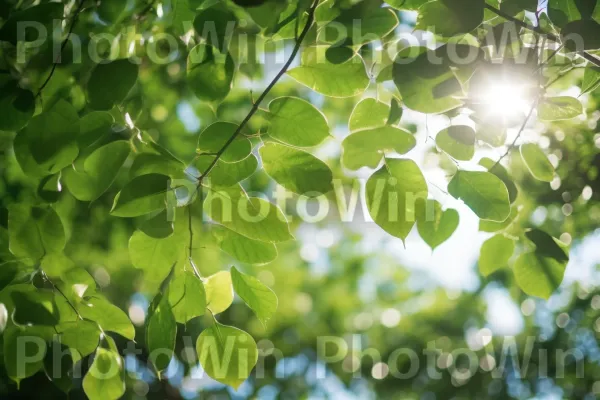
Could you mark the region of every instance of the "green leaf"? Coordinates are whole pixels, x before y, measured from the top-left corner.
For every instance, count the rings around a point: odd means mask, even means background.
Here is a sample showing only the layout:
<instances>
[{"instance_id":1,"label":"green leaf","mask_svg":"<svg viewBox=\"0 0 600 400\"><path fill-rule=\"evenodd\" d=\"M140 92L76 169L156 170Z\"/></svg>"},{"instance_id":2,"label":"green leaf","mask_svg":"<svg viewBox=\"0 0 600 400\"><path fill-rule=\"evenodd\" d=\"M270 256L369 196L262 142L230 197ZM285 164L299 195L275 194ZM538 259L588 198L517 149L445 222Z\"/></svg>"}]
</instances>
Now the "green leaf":
<instances>
[{"instance_id":1,"label":"green leaf","mask_svg":"<svg viewBox=\"0 0 600 400\"><path fill-rule=\"evenodd\" d=\"M18 383L22 380L33 375L43 368L43 360L47 350L44 338L39 336L37 327L29 327L23 328L13 325L9 325L3 333L4 351L4 367L9 378Z\"/></svg>"},{"instance_id":2,"label":"green leaf","mask_svg":"<svg viewBox=\"0 0 600 400\"><path fill-rule=\"evenodd\" d=\"M130 144L126 141L115 141L101 147L92 152L85 160L83 164L83 170L79 171L73 166L64 170L63 175L65 184L74 197L81 201L94 201L108 189L115 179L118 172L129 156L130 150Z\"/></svg>"},{"instance_id":3,"label":"green leaf","mask_svg":"<svg viewBox=\"0 0 600 400\"><path fill-rule=\"evenodd\" d=\"M417 203L417 227L419 234L424 241L431 247L432 251L451 237L454 232L457 228L459 223L459 215L457 211L453 209L442 210L441 204L433 200L427 200L425 205L421 202Z\"/></svg>"},{"instance_id":4,"label":"green leaf","mask_svg":"<svg viewBox=\"0 0 600 400\"><path fill-rule=\"evenodd\" d=\"M284 145L272 142L270 142L261 147L259 150L265 172L278 183L285 188L298 194L310 197L316 197L326 193L333 189L332 182L332 173L329 167L323 162L307 152Z\"/></svg>"},{"instance_id":5,"label":"green leaf","mask_svg":"<svg viewBox=\"0 0 600 400\"><path fill-rule=\"evenodd\" d=\"M356 96L364 92L370 83L363 63L358 55L344 63L340 64L334 64L327 61L325 52L328 47L322 46L306 48L302 55L302 60L300 66L288 71L288 75L300 83L321 94L331 97L351 97Z\"/></svg>"},{"instance_id":6,"label":"green leaf","mask_svg":"<svg viewBox=\"0 0 600 400\"><path fill-rule=\"evenodd\" d=\"M377 128L385 125L389 117L391 111L390 106L373 98L365 98L358 103L353 110L349 120L349 130L352 132L359 130Z\"/></svg>"},{"instance_id":7,"label":"green leaf","mask_svg":"<svg viewBox=\"0 0 600 400\"><path fill-rule=\"evenodd\" d=\"M371 168L377 167L386 153L393 153L404 154L408 152L416 146L416 140L413 135L403 129L391 126L383 126L378 128L366 129L354 132L345 138L342 143L343 151L342 162L345 167L352 170L356 170L365 166Z\"/></svg>"},{"instance_id":8,"label":"green leaf","mask_svg":"<svg viewBox=\"0 0 600 400\"><path fill-rule=\"evenodd\" d=\"M507 131L506 127L489 123L485 123L488 121L483 121L485 122L479 124L476 135L476 139L484 142L488 144L493 147L500 147L506 145Z\"/></svg>"},{"instance_id":9,"label":"green leaf","mask_svg":"<svg viewBox=\"0 0 600 400\"><path fill-rule=\"evenodd\" d=\"M118 0L103 0L97 7L97 12L99 17L104 21L111 23L117 23L121 19L126 8L127 4Z\"/></svg>"},{"instance_id":10,"label":"green leaf","mask_svg":"<svg viewBox=\"0 0 600 400\"><path fill-rule=\"evenodd\" d=\"M177 331L177 324L167 295L160 293L154 299L149 310L146 325L146 347L151 355L150 361L158 372L165 370L168 366L173 355Z\"/></svg>"},{"instance_id":11,"label":"green leaf","mask_svg":"<svg viewBox=\"0 0 600 400\"><path fill-rule=\"evenodd\" d=\"M172 235L174 231L174 226L173 221L170 221L167 210L164 210L152 217L142 222L139 226L139 230L148 236L152 238L159 239L163 239L168 237Z\"/></svg>"},{"instance_id":12,"label":"green leaf","mask_svg":"<svg viewBox=\"0 0 600 400\"><path fill-rule=\"evenodd\" d=\"M183 273L175 276L169 285L168 298L172 308L172 312L177 323L185 324L193 318L204 315L207 302L205 289L201 280L195 276L192 271L184 271Z\"/></svg>"},{"instance_id":13,"label":"green leaf","mask_svg":"<svg viewBox=\"0 0 600 400\"><path fill-rule=\"evenodd\" d=\"M133 178L115 197L111 211L111 215L119 217L133 217L147 214L164 209L166 204L166 193L169 189L170 177L160 174L149 174Z\"/></svg>"},{"instance_id":14,"label":"green leaf","mask_svg":"<svg viewBox=\"0 0 600 400\"><path fill-rule=\"evenodd\" d=\"M200 363L208 375L212 378L237 390L240 386L250 374L258 359L258 352L256 344L253 338L247 333L236 328L216 323L203 331L198 338L196 348Z\"/></svg>"},{"instance_id":15,"label":"green leaf","mask_svg":"<svg viewBox=\"0 0 600 400\"><path fill-rule=\"evenodd\" d=\"M172 23L174 31L177 35L182 36L186 33L186 28L185 24L189 23L189 21L193 21L195 14L193 10L190 5L190 0L174 0L172 3L173 10L172 13Z\"/></svg>"},{"instance_id":16,"label":"green leaf","mask_svg":"<svg viewBox=\"0 0 600 400\"><path fill-rule=\"evenodd\" d=\"M15 278L17 275L19 267L17 261L8 261L0 263L0 291L4 290Z\"/></svg>"},{"instance_id":17,"label":"green leaf","mask_svg":"<svg viewBox=\"0 0 600 400\"><path fill-rule=\"evenodd\" d=\"M214 314L218 314L229 308L233 301L234 296L233 293L232 279L229 271L221 271L210 276L204 280L204 287L206 291L206 300L207 308Z\"/></svg>"},{"instance_id":18,"label":"green leaf","mask_svg":"<svg viewBox=\"0 0 600 400\"><path fill-rule=\"evenodd\" d=\"M98 110L110 110L113 106L122 103L136 82L138 76L139 66L127 59L119 59L105 64L98 64L92 72L87 84L88 99L91 107Z\"/></svg>"},{"instance_id":19,"label":"green leaf","mask_svg":"<svg viewBox=\"0 0 600 400\"><path fill-rule=\"evenodd\" d=\"M415 29L430 31L438 35L445 37L449 37L470 32L479 26L483 21L485 0L440 0L426 3L421 6L418 10L419 13Z\"/></svg>"},{"instance_id":20,"label":"green leaf","mask_svg":"<svg viewBox=\"0 0 600 400\"><path fill-rule=\"evenodd\" d=\"M62 223L59 217L52 207L41 208L15 204L8 207L9 213L8 227L9 235L9 248L12 254L20 258L30 258L34 260L39 260L45 255L51 253L60 252L64 247L66 242L65 235Z\"/></svg>"},{"instance_id":21,"label":"green leaf","mask_svg":"<svg viewBox=\"0 0 600 400\"><path fill-rule=\"evenodd\" d=\"M88 300L82 302L79 307L79 312L82 317L96 322L105 331L114 332L132 341L135 336L135 330L128 316L119 308L114 305L104 298L96 294Z\"/></svg>"},{"instance_id":22,"label":"green leaf","mask_svg":"<svg viewBox=\"0 0 600 400\"><path fill-rule=\"evenodd\" d=\"M427 199L428 188L421 170L414 161L407 159L387 159L384 165L369 178L366 184L366 201L369 212L374 221L388 233L403 240L407 237L416 220L416 199Z\"/></svg>"},{"instance_id":23,"label":"green leaf","mask_svg":"<svg viewBox=\"0 0 600 400\"><path fill-rule=\"evenodd\" d=\"M523 291L529 295L548 299L552 294L560 285L564 277L566 267L566 263L559 262L555 259L547 257L535 252L529 252L520 255L517 260L514 267L514 272L517 284Z\"/></svg>"},{"instance_id":24,"label":"green leaf","mask_svg":"<svg viewBox=\"0 0 600 400\"><path fill-rule=\"evenodd\" d=\"M197 152L201 154L205 153L213 155L220 151L237 130L239 126L232 123L219 121L212 124L202 131L198 140ZM249 140L242 136L238 136L221 156L221 160L228 162L237 162L247 158L251 151L251 144Z\"/></svg>"},{"instance_id":25,"label":"green leaf","mask_svg":"<svg viewBox=\"0 0 600 400\"><path fill-rule=\"evenodd\" d=\"M38 177L56 173L74 161L78 154L76 140L80 132L79 119L77 112L73 106L63 100L59 100L55 105L48 110L32 118L29 123L16 137L14 143L15 156L22 170L28 175Z\"/></svg>"},{"instance_id":26,"label":"green leaf","mask_svg":"<svg viewBox=\"0 0 600 400\"><path fill-rule=\"evenodd\" d=\"M125 384L123 374L123 362L119 354L111 350L102 348L98 348L95 354L93 363L84 378L82 385L85 393L90 400L115 400L120 398L125 392Z\"/></svg>"},{"instance_id":27,"label":"green leaf","mask_svg":"<svg viewBox=\"0 0 600 400\"><path fill-rule=\"evenodd\" d=\"M62 292L74 302L79 303L82 298L88 294L93 293L97 287L94 279L84 268L78 267L74 267L66 270L61 277L61 281L55 284Z\"/></svg>"},{"instance_id":28,"label":"green leaf","mask_svg":"<svg viewBox=\"0 0 600 400\"><path fill-rule=\"evenodd\" d=\"M53 340L52 346L58 346L59 350L52 348L51 351L47 351L44 360L44 371L46 375L52 382L57 387L67 395L73 387L74 364L82 359L81 358L77 351L69 348L63 344Z\"/></svg>"},{"instance_id":29,"label":"green leaf","mask_svg":"<svg viewBox=\"0 0 600 400\"><path fill-rule=\"evenodd\" d=\"M217 190L209 192L204 203L204 211L214 221L235 232L254 240L276 243L293 239L286 217L277 206L261 198L250 198L239 188L233 187L226 190Z\"/></svg>"},{"instance_id":30,"label":"green leaf","mask_svg":"<svg viewBox=\"0 0 600 400\"><path fill-rule=\"evenodd\" d=\"M543 121L550 121L565 120L575 118L583 113L583 107L579 100L572 97L564 96L545 98L538 107L538 118Z\"/></svg>"},{"instance_id":31,"label":"green leaf","mask_svg":"<svg viewBox=\"0 0 600 400\"><path fill-rule=\"evenodd\" d=\"M35 109L35 99L32 91L21 89L14 80L0 86L0 130L11 131L17 131L23 128L33 116Z\"/></svg>"},{"instance_id":32,"label":"green leaf","mask_svg":"<svg viewBox=\"0 0 600 400\"><path fill-rule=\"evenodd\" d=\"M498 270L508 265L508 261L512 257L515 247L515 241L501 234L498 234L487 240L483 244L481 248L478 265L480 273L486 277Z\"/></svg>"},{"instance_id":33,"label":"green leaf","mask_svg":"<svg viewBox=\"0 0 600 400\"><path fill-rule=\"evenodd\" d=\"M215 47L209 45L199 44L190 51L187 60L187 81L194 94L201 100L217 102L223 100L230 92L235 70L235 65L233 60L229 53L223 54L218 51Z\"/></svg>"},{"instance_id":34,"label":"green leaf","mask_svg":"<svg viewBox=\"0 0 600 400\"><path fill-rule=\"evenodd\" d=\"M590 19L583 19L581 20L573 21L566 24L561 31L561 36L566 48L572 51L595 50L600 48L600 24L594 20Z\"/></svg>"},{"instance_id":35,"label":"green leaf","mask_svg":"<svg viewBox=\"0 0 600 400\"><path fill-rule=\"evenodd\" d=\"M255 314L262 324L266 326L267 322L276 312L278 304L278 299L275 293L268 287L255 278L251 276L242 273L232 266L231 271L231 277L234 290Z\"/></svg>"},{"instance_id":36,"label":"green leaf","mask_svg":"<svg viewBox=\"0 0 600 400\"><path fill-rule=\"evenodd\" d=\"M398 25L398 18L393 10L387 8L375 7L369 7L359 3L353 7L341 11L340 15L330 23L320 28L318 39L324 42L331 43L339 40L340 30L343 29L347 32L351 33L356 26L360 26L360 34L348 38L353 46L360 46L385 37Z\"/></svg>"},{"instance_id":37,"label":"green leaf","mask_svg":"<svg viewBox=\"0 0 600 400\"><path fill-rule=\"evenodd\" d=\"M138 268L144 271L144 283L151 289L157 288L160 284L168 275L172 267L179 259L185 246L184 238L177 232L166 238L156 238L149 236L141 231L135 231L129 241L129 254L133 265Z\"/></svg>"},{"instance_id":38,"label":"green leaf","mask_svg":"<svg viewBox=\"0 0 600 400\"><path fill-rule=\"evenodd\" d=\"M185 165L180 160L160 154L143 153L137 155L133 162L129 171L130 178L133 178L144 175L157 174L167 175L174 179L181 179L185 177Z\"/></svg>"},{"instance_id":39,"label":"green leaf","mask_svg":"<svg viewBox=\"0 0 600 400\"><path fill-rule=\"evenodd\" d=\"M538 0L503 0L500 4L500 10L512 16L516 16L525 11L536 12L538 8Z\"/></svg>"},{"instance_id":40,"label":"green leaf","mask_svg":"<svg viewBox=\"0 0 600 400\"><path fill-rule=\"evenodd\" d=\"M40 290L34 291L14 291L10 293L12 298L15 309L12 316L13 321L20 325L46 325L53 326L57 324L59 320L59 314L54 299L54 294L52 291Z\"/></svg>"},{"instance_id":41,"label":"green leaf","mask_svg":"<svg viewBox=\"0 0 600 400\"><path fill-rule=\"evenodd\" d=\"M548 14L553 23L559 27L562 27L571 22L592 17L597 21L600 16L600 8L596 6L596 0L548 0Z\"/></svg>"},{"instance_id":42,"label":"green leaf","mask_svg":"<svg viewBox=\"0 0 600 400\"><path fill-rule=\"evenodd\" d=\"M391 102L390 111L386 124L389 125L395 125L399 123L403 114L403 110L401 106L399 101L395 98L392 98Z\"/></svg>"},{"instance_id":43,"label":"green leaf","mask_svg":"<svg viewBox=\"0 0 600 400\"><path fill-rule=\"evenodd\" d=\"M536 246L536 253L540 254L546 257L552 258L561 263L568 263L569 257L565 251L557 242L557 240L545 232L538 229L531 229L525 233L526 237Z\"/></svg>"},{"instance_id":44,"label":"green leaf","mask_svg":"<svg viewBox=\"0 0 600 400\"><path fill-rule=\"evenodd\" d=\"M389 4L393 8L400 10L416 10L424 4L432 0L386 0L385 3Z\"/></svg>"},{"instance_id":45,"label":"green leaf","mask_svg":"<svg viewBox=\"0 0 600 400\"><path fill-rule=\"evenodd\" d=\"M521 155L531 174L538 180L546 182L550 182L553 180L555 173L554 168L542 150L534 143L521 144L520 149Z\"/></svg>"},{"instance_id":46,"label":"green leaf","mask_svg":"<svg viewBox=\"0 0 600 400\"><path fill-rule=\"evenodd\" d=\"M583 80L581 87L582 94L589 93L595 91L600 85L600 68L592 66L589 66L585 68Z\"/></svg>"},{"instance_id":47,"label":"green leaf","mask_svg":"<svg viewBox=\"0 0 600 400\"><path fill-rule=\"evenodd\" d=\"M475 132L470 126L458 125L456 126L451 126L439 132L436 137L436 143L438 147L456 160L467 161L471 160L475 152L474 142L475 144Z\"/></svg>"},{"instance_id":48,"label":"green leaf","mask_svg":"<svg viewBox=\"0 0 600 400\"><path fill-rule=\"evenodd\" d=\"M110 113L103 111L94 111L87 114L80 119L80 132L78 138L78 142L81 149L85 148L99 142L112 133L112 126L114 122L114 119Z\"/></svg>"},{"instance_id":49,"label":"green leaf","mask_svg":"<svg viewBox=\"0 0 600 400\"><path fill-rule=\"evenodd\" d=\"M293 146L306 147L316 146L325 140L329 135L329 127L325 116L314 106L310 103L302 99L295 97L279 97L269 103L269 110L268 119L269 123L268 134L272 137L282 142Z\"/></svg>"},{"instance_id":50,"label":"green leaf","mask_svg":"<svg viewBox=\"0 0 600 400\"><path fill-rule=\"evenodd\" d=\"M507 189L504 183L495 175L488 172L468 171L458 171L449 183L448 188L449 193L457 199L463 200L468 207L481 219L500 222L505 220L510 214L510 203Z\"/></svg>"},{"instance_id":51,"label":"green leaf","mask_svg":"<svg viewBox=\"0 0 600 400\"><path fill-rule=\"evenodd\" d=\"M207 43L220 49L224 49L228 47L233 31L236 27L237 21L235 15L226 7L222 5L218 5L206 9L199 13L193 21L194 28L197 34L206 39Z\"/></svg>"},{"instance_id":52,"label":"green leaf","mask_svg":"<svg viewBox=\"0 0 600 400\"><path fill-rule=\"evenodd\" d=\"M505 221L499 222L492 221L486 220L479 220L479 231L491 233L502 231L508 228L515 221L519 214L519 209L515 206L511 207L511 212L509 216Z\"/></svg>"},{"instance_id":53,"label":"green leaf","mask_svg":"<svg viewBox=\"0 0 600 400\"><path fill-rule=\"evenodd\" d=\"M45 274L51 277L60 278L69 270L75 267L75 265L72 260L67 257L64 253L60 252L55 252L44 255L41 261L41 267Z\"/></svg>"},{"instance_id":54,"label":"green leaf","mask_svg":"<svg viewBox=\"0 0 600 400\"><path fill-rule=\"evenodd\" d=\"M99 344L101 333L96 323L88 321L76 321L68 324L61 334L61 342L67 346L76 350L84 357L94 352Z\"/></svg>"},{"instance_id":55,"label":"green leaf","mask_svg":"<svg viewBox=\"0 0 600 400\"><path fill-rule=\"evenodd\" d=\"M489 158L483 157L479 162L479 164L498 177L505 185L508 191L509 197L511 204L515 201L518 195L518 189L513 181L509 175L507 170L500 164L493 160Z\"/></svg>"},{"instance_id":56,"label":"green leaf","mask_svg":"<svg viewBox=\"0 0 600 400\"><path fill-rule=\"evenodd\" d=\"M263 242L248 238L223 227L216 225L210 230L220 249L241 262L249 264L258 265L266 264L274 260L277 256L277 248L273 243Z\"/></svg>"},{"instance_id":57,"label":"green leaf","mask_svg":"<svg viewBox=\"0 0 600 400\"><path fill-rule=\"evenodd\" d=\"M203 180L203 185L206 185L214 187L230 187L252 176L258 167L258 160L252 153L249 156L238 162L233 163L229 163L222 161L219 159L211 171L207 178ZM201 174L205 172L214 159L214 156L201 156L196 160L195 165L198 170Z\"/></svg>"},{"instance_id":58,"label":"green leaf","mask_svg":"<svg viewBox=\"0 0 600 400\"><path fill-rule=\"evenodd\" d=\"M23 28L30 24L36 23L41 23L46 32L52 32L52 20L63 19L64 6L60 3L46 3L23 9L11 13L9 18L4 23L0 29L0 41L7 41L14 45L19 41L32 42L44 37L40 37L41 33L36 32L36 29L25 29L23 32ZM19 37L19 31L24 33L24 37ZM9 4L4 4L3 7L9 7Z\"/></svg>"},{"instance_id":59,"label":"green leaf","mask_svg":"<svg viewBox=\"0 0 600 400\"><path fill-rule=\"evenodd\" d=\"M462 102L458 97L462 95L462 88L460 83L451 68L451 63L447 60L449 48L445 45L435 50L429 50L423 47L417 48L412 47L402 50L395 59L392 72L395 84L400 92L404 105L410 109L424 113L440 113L448 111L460 106ZM462 49L456 45L455 53Z\"/></svg>"}]
</instances>

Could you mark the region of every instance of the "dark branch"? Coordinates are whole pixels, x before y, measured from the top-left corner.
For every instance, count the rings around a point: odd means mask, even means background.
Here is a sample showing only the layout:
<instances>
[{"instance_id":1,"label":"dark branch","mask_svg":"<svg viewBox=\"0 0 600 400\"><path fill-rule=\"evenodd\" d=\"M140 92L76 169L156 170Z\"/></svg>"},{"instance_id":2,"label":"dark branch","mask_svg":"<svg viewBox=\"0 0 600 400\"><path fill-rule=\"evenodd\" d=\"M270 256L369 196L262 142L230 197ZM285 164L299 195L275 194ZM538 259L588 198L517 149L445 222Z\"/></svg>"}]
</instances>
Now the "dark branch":
<instances>
[{"instance_id":1,"label":"dark branch","mask_svg":"<svg viewBox=\"0 0 600 400\"><path fill-rule=\"evenodd\" d=\"M546 32L542 29L540 27L531 25L512 16L486 3L485 7L489 10L501 17L507 20L512 22L521 27L535 32L545 36L549 39L555 42L560 43L561 41L560 37L551 33ZM581 51L577 53L594 65L600 67L600 60L591 54L585 51Z\"/></svg>"},{"instance_id":2,"label":"dark branch","mask_svg":"<svg viewBox=\"0 0 600 400\"><path fill-rule=\"evenodd\" d=\"M314 20L314 14L319 1L320 0L314 0L314 1L311 7L308 11L308 18L306 24L298 37L297 41L289 58L279 72L263 92L253 105L248 114L240 124L236 130L223 146L217 153L214 159L201 176L200 176L198 184L200 186L203 180L213 169L222 155L239 135L255 113L259 110L261 103L280 79L281 79L295 58L301 46L302 42L308 33Z\"/></svg>"},{"instance_id":3,"label":"dark branch","mask_svg":"<svg viewBox=\"0 0 600 400\"><path fill-rule=\"evenodd\" d=\"M79 14L81 13L85 0L80 0L75 12L70 26L67 35L63 41L61 45L60 52L54 62L51 70L49 74L44 82L39 89L36 96L40 96L41 92L47 85L51 79L55 71L62 56L62 52L63 52L77 22Z\"/></svg>"}]
</instances>

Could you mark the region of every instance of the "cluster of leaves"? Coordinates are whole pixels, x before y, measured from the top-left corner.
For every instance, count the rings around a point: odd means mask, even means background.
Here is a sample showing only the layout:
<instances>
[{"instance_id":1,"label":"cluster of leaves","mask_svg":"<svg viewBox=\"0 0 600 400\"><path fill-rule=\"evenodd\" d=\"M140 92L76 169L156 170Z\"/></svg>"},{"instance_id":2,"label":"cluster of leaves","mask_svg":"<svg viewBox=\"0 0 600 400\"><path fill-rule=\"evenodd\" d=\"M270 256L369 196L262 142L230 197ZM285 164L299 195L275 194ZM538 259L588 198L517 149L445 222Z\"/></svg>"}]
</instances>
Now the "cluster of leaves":
<instances>
[{"instance_id":1,"label":"cluster of leaves","mask_svg":"<svg viewBox=\"0 0 600 400\"><path fill-rule=\"evenodd\" d=\"M43 369L53 378L50 360L17 368L16 342L23 336L36 336L49 343L57 338L71 350L71 366L93 353L94 361L82 383L89 398L119 398L126 390L121 373L104 380L100 372L124 366L110 331L133 341L136 332L127 315L107 299L85 268L75 265L65 250L72 230L55 205L65 193L92 208L110 196L110 217L132 219L134 228L128 243L131 264L143 271L143 290L153 297L146 316L145 344L148 351L169 350L153 361L158 373L169 366L179 326L208 313L211 321L198 338L195 349L206 372L217 380L237 388L251 372L259 357L256 343L248 333L218 322L215 316L230 308L236 292L264 325L276 312L278 299L261 281L234 268L204 277L194 241L198 220L211 219L201 225L211 244L244 265L264 265L274 260L282 243L293 239L292 230L281 209L261 197L249 196L242 184L260 169L286 190L309 197L332 192L334 171L315 155L313 149L329 139L331 123L317 107L293 91L273 96L284 73L302 85L328 98L347 98L356 103L347 123L349 133L341 144L341 164L346 170L374 169L366 184L366 201L373 220L390 235L405 240L414 227L432 250L447 240L459 226L458 212L430 199L429 184L418 163L404 156L417 146L417 136L402 127L404 109L427 114L468 115L470 123L452 124L436 134L435 143L440 159L451 160L448 195L461 200L480 218L480 230L496 234L483 245L478 267L485 277L512 263L516 282L526 294L548 298L562 281L569 256L563 245L545 231L529 229L521 206L522 194L501 161L511 154L534 111L540 121L567 120L583 114L583 105L573 97L549 95L549 87L575 68L585 68L581 92L593 92L600 84L599 62L590 51L599 49L596 2L549 0L548 13L536 13L535 27L526 22L525 11L536 12L537 2L468 0L332 1L212 1L174 0L159 4L167 18L153 17L154 3L129 5L121 1L15 2L4 0L0 39L5 45L6 72L0 75L0 130L6 132L15 161L36 192L32 198L8 205L8 229L1 231L10 253L2 254L0 297L6 374L17 383ZM144 105L165 94L152 92L154 74L165 80L169 69L130 61L131 52L112 53L107 47L108 63L66 61L72 32L108 33L120 27L138 25L149 35L157 22L162 30L178 35L177 52L185 56L172 64L185 71L180 90L218 117L192 139L194 151L171 152L167 133L154 125L161 111ZM233 97L240 74L259 75L256 67L241 60L248 51L236 34L250 35L254 40L288 40L294 45L290 57L256 102ZM487 84L508 77L526 81L531 111L508 121L493 114L479 96ZM443 45L437 48L409 47L377 64L370 62L377 37L385 51L398 44L394 31L399 22L397 10L417 10L417 28L433 33ZM17 47L37 38L17 36L19 22L34 21L49 27L53 19L66 17L59 65L49 45L27 53L27 63L17 61ZM534 179L551 183L555 168L537 142L520 144L520 157ZM558 42L576 33L584 38L585 49L572 49L567 43L557 51L547 48L546 38ZM329 33L334 26L351 27L358 19L362 36L338 41ZM226 357L225 344L232 341L244 359L231 359L225 374L212 368ZM388 93L389 102L373 98L356 100L374 84ZM508 149L500 158L477 157L477 166L462 167L488 148ZM138 42L121 34L116 40L145 60ZM506 44L500 38L511 23L519 33ZM464 65L449 55L477 54L475 60ZM71 390L69 376L54 380L63 391ZM507 129L522 125L513 143L507 142ZM298 51L302 50L300 65L287 70ZM234 113L225 104L239 100ZM259 107L270 96L266 110ZM412 195L423 201L409 202Z\"/></svg>"}]
</instances>

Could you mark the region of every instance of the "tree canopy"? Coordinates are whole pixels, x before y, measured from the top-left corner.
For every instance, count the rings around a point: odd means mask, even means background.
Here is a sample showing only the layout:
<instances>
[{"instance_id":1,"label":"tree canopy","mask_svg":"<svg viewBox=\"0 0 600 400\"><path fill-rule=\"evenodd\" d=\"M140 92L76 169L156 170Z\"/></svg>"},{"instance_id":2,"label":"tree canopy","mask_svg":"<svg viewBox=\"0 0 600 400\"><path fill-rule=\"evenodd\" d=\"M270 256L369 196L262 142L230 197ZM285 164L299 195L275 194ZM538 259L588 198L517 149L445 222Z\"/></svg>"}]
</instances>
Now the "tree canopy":
<instances>
[{"instance_id":1,"label":"tree canopy","mask_svg":"<svg viewBox=\"0 0 600 400\"><path fill-rule=\"evenodd\" d=\"M595 0L283 0L0 0L0 394L84 399L241 397L266 398L340 397L358 393L371 398L523 398L550 395L571 398L595 398L599 393L600 281L564 279L582 263L573 257L578 245L598 243L600 169L600 8ZM508 362L507 338L493 329L488 308L492 293L504 293L525 319L515 340L516 357L534 365L529 369ZM457 276L458 294L441 284L437 274L453 273L446 264L415 270L414 254L476 254L473 277ZM432 365L427 351L436 348Z\"/></svg>"}]
</instances>

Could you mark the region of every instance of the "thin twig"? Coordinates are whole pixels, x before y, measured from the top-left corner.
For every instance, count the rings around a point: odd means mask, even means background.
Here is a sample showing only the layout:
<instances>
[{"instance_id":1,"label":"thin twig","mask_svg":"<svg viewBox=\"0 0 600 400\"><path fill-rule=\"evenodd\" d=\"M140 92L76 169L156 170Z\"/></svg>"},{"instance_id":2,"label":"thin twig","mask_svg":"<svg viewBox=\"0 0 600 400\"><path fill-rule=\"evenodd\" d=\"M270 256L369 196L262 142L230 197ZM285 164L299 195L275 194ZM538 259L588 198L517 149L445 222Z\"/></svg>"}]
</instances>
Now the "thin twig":
<instances>
[{"instance_id":1,"label":"thin twig","mask_svg":"<svg viewBox=\"0 0 600 400\"><path fill-rule=\"evenodd\" d=\"M313 4L308 11L308 20L298 38L290 56L282 68L255 102L247 115L235 131L223 146L217 153L214 159L201 176L198 181L198 186L200 186L203 180L213 169L223 154L239 135L255 113L259 110L260 105L279 80L283 77L289 67L292 63L300 49L302 42L308 33L313 23L315 10L320 0L314 0Z\"/></svg>"},{"instance_id":2,"label":"thin twig","mask_svg":"<svg viewBox=\"0 0 600 400\"><path fill-rule=\"evenodd\" d=\"M80 0L80 1L75 12L69 29L67 35L63 41L60 48L60 52L54 62L51 70L49 74L44 82L38 90L36 97L40 96L42 91L47 85L51 79L57 67L60 60L61 60L62 54L77 22L79 14L81 13L85 0Z\"/></svg>"},{"instance_id":3,"label":"thin twig","mask_svg":"<svg viewBox=\"0 0 600 400\"><path fill-rule=\"evenodd\" d=\"M485 4L485 8L505 19L512 22L521 27L535 32L545 36L549 39L557 43L561 43L560 37L551 33L546 32L538 26L534 26L529 24L514 17L488 4ZM578 54L593 64L600 67L600 60L591 54L585 51L579 51Z\"/></svg>"},{"instance_id":4,"label":"thin twig","mask_svg":"<svg viewBox=\"0 0 600 400\"><path fill-rule=\"evenodd\" d=\"M491 172L510 152L514 148L516 144L523 132L529 120L533 114L533 111L537 108L537 104L541 101L539 95L534 101L532 105L515 138L504 154L503 154L489 170Z\"/></svg>"},{"instance_id":5,"label":"thin twig","mask_svg":"<svg viewBox=\"0 0 600 400\"><path fill-rule=\"evenodd\" d=\"M55 291L59 292L76 314L79 319L80 320L84 320L84 319L80 314L76 308L72 303L68 297L64 294L61 289L54 284L43 270L40 270L42 274L42 277L52 286Z\"/></svg>"},{"instance_id":6,"label":"thin twig","mask_svg":"<svg viewBox=\"0 0 600 400\"><path fill-rule=\"evenodd\" d=\"M193 247L193 238L192 217L192 209L191 205L192 204L188 205L188 220L189 240L189 244L188 248L189 252L189 258L192 259L193 253L192 255Z\"/></svg>"}]
</instances>

